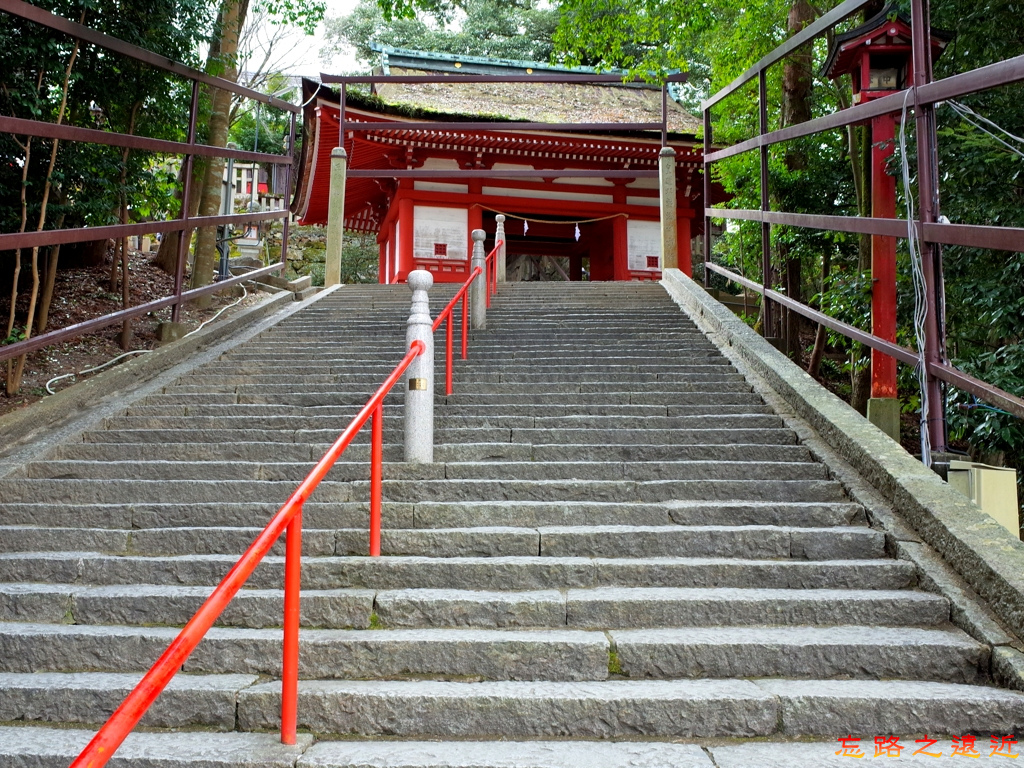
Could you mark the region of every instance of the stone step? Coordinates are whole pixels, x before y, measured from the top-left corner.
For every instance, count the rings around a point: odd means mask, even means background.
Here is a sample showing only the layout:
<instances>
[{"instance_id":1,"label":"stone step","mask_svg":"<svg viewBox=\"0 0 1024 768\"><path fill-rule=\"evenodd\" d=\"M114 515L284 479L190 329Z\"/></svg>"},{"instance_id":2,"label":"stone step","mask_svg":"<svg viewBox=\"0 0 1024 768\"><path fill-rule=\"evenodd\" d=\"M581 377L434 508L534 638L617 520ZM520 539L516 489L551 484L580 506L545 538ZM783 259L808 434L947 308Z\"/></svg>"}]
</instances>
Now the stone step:
<instances>
[{"instance_id":1,"label":"stone step","mask_svg":"<svg viewBox=\"0 0 1024 768\"><path fill-rule=\"evenodd\" d=\"M838 502L847 500L838 482L826 480L725 480L714 482L703 480L632 481L564 480L503 481L499 480L446 480L419 481L384 480L384 495L387 500L412 502L502 499L509 500L587 500L615 502L684 500L736 500ZM362 485L354 482L340 489L328 484L332 498L336 495L342 500L361 498ZM327 494L322 490L318 500L328 500ZM43 484L49 481L23 481ZM86 483L90 481L66 481L76 483ZM199 489L191 489L191 493L200 493Z\"/></svg>"},{"instance_id":2,"label":"stone step","mask_svg":"<svg viewBox=\"0 0 1024 768\"><path fill-rule=\"evenodd\" d=\"M600 393L550 393L534 392L529 394L529 402L541 404L587 404L606 405L625 404L684 405L688 403L727 403L746 402L753 396L750 387L730 384L721 386L722 392L710 392L711 385L695 384L692 391L667 393L631 393L627 391ZM326 391L275 392L271 395L257 391L214 393L202 394L202 402L211 402L214 397L229 398L231 402L243 404L280 404L306 407L347 405L362 406L371 394L368 389L363 392L348 392ZM460 389L456 381L453 395L443 398L439 394L436 399L438 406L446 404L522 404L524 400L522 393L503 394L497 393L481 394ZM191 394L166 394L161 396L180 403L195 402L197 398ZM401 395L392 391L385 401L385 406L402 404Z\"/></svg>"},{"instance_id":3,"label":"stone step","mask_svg":"<svg viewBox=\"0 0 1024 768\"><path fill-rule=\"evenodd\" d=\"M281 501L184 503L169 502L138 503L121 502L109 503L81 503L70 505L64 501L28 503L5 503L0 506L0 522L12 525L80 528L84 526L119 529L141 529L194 526L198 519L210 526L263 528L281 507ZM310 528L350 528L368 525L368 499L355 502L336 502L332 503L308 502L304 505L304 524ZM382 516L384 528L413 528L413 505L404 503L388 503L383 506Z\"/></svg>"},{"instance_id":4,"label":"stone step","mask_svg":"<svg viewBox=\"0 0 1024 768\"><path fill-rule=\"evenodd\" d=\"M179 429L152 429L130 430L117 429L90 431L83 436L88 443L238 443L267 442L330 445L340 434L341 430L264 429L257 426L252 428L193 430L183 426ZM447 428L435 430L435 440L440 443L447 444L512 442L510 429L471 429ZM399 443L402 436L402 425L393 420L389 424L385 419L384 442ZM371 430L367 427L359 431L353 440L354 445L369 444Z\"/></svg>"},{"instance_id":5,"label":"stone step","mask_svg":"<svg viewBox=\"0 0 1024 768\"><path fill-rule=\"evenodd\" d=\"M571 589L566 592L540 591L521 593L431 589L386 590L376 593L375 609L384 626L402 627L421 626L533 626L519 622L557 620L559 609L564 611L566 626L591 629L610 628L689 627L873 624L879 626L933 626L949 620L949 605L945 599L929 593L906 590L773 589L757 588L600 587L588 589Z\"/></svg>"},{"instance_id":6,"label":"stone step","mask_svg":"<svg viewBox=\"0 0 1024 768\"><path fill-rule=\"evenodd\" d=\"M411 678L509 680L605 680L609 674L609 641L603 632L560 629L510 630L464 629L400 629L355 631L331 629L300 630L299 673L302 679L392 679ZM116 626L68 626L37 624L0 625L0 646L16 655L0 657L0 672L109 671L144 671L152 665L178 632L175 628ZM282 630L212 628L186 662L184 671L189 674L244 674L281 677Z\"/></svg>"},{"instance_id":7,"label":"stone step","mask_svg":"<svg viewBox=\"0 0 1024 768\"><path fill-rule=\"evenodd\" d=\"M852 503L696 501L643 502L626 503L577 501L553 502L525 501L397 502L384 502L382 513L384 530L418 528L460 528L488 526L528 527L578 525L703 525L786 525L798 527L823 527L867 524L863 507ZM0 506L0 523L13 526L134 529L194 527L198 519L208 526L263 528L281 506L270 502L151 503L71 504L58 501L51 503L5 503ZM311 529L361 528L368 524L368 500L334 503L307 502L304 507L304 525Z\"/></svg>"},{"instance_id":8,"label":"stone step","mask_svg":"<svg viewBox=\"0 0 1024 768\"><path fill-rule=\"evenodd\" d=\"M332 351L321 346L316 357L306 357L289 365L286 372L280 366L259 362L235 361L224 360L204 365L180 378L197 383L196 379L215 379L226 376L288 377L364 374L387 375L395 367L392 357L382 355L371 360L345 351L347 346ZM718 368L732 368L714 346L708 345L704 350L689 350L684 354L649 356L630 358L604 357L598 366L602 372L613 374L660 374L695 371L701 371L710 366ZM486 357L474 355L463 360L456 349L455 359L456 370L462 375L493 374L592 372L596 365L590 360L583 362L569 358L545 358L525 360L511 360L501 357ZM444 371L444 360L441 355L435 354L435 369Z\"/></svg>"},{"instance_id":9,"label":"stone step","mask_svg":"<svg viewBox=\"0 0 1024 768\"><path fill-rule=\"evenodd\" d=\"M58 446L48 457L52 460L79 461L117 461L129 456L138 461L205 461L278 462L309 462L310 467L327 452L332 443L306 444L273 442L211 443L177 443L162 445L155 443L125 443L98 442L94 443L68 443ZM480 443L468 442L460 444L437 444L434 449L435 461L527 461L534 457L534 447L525 443ZM751 450L762 450L765 456L779 456L775 460L803 461L810 457L806 449L796 446L750 446ZM342 457L346 462L369 462L369 443L349 445ZM383 458L386 466L403 461L404 449L402 443L384 443ZM730 455L723 446L695 446L688 451L695 458L699 458L707 451L719 451L722 456ZM663 451L679 453L681 449L667 445ZM761 454L751 454L756 461Z\"/></svg>"},{"instance_id":10,"label":"stone step","mask_svg":"<svg viewBox=\"0 0 1024 768\"><path fill-rule=\"evenodd\" d=\"M752 559L791 558L813 560L867 559L884 556L884 534L867 528L836 528L808 529L761 526L660 526L605 526L537 528L499 527L416 529L387 529L382 532L382 554L436 557L540 556L545 557L738 557ZM0 552L92 551L113 554L158 555L215 554L242 554L261 531L257 528L199 526L134 530L5 526L0 527ZM368 535L365 528L328 530L304 527L302 540L303 554L310 556L359 555L367 553ZM284 541L278 540L271 552L283 556Z\"/></svg>"},{"instance_id":11,"label":"stone step","mask_svg":"<svg viewBox=\"0 0 1024 768\"><path fill-rule=\"evenodd\" d=\"M755 588L600 587L587 589L534 589L523 591L413 587L402 589L328 588L303 590L300 617L302 627L364 630L371 626L371 613L384 628L434 627L624 629L657 627L814 626L852 625L933 627L949 621L949 602L934 594L909 590L767 589ZM99 586L17 583L0 585L0 621L25 621L45 624L106 625L183 626L211 592L211 586L149 585L144 584ZM255 628L279 627L283 613L283 593L278 589L242 589L218 620L217 626Z\"/></svg>"},{"instance_id":12,"label":"stone step","mask_svg":"<svg viewBox=\"0 0 1024 768\"><path fill-rule=\"evenodd\" d=\"M527 415L536 417L575 416L634 416L638 417L746 414L770 414L771 410L768 406L752 401L747 404L661 405L577 405L561 404L541 405L508 403L485 405L435 404L435 413L439 416L511 416ZM179 403L163 405L138 405L127 408L126 417L147 418L155 417L232 416L248 415L252 419L270 416L337 417L354 417L361 409L358 405L307 406L237 403L208 405ZM384 409L386 418L396 417L401 418L404 414L404 406L398 403L389 403Z\"/></svg>"},{"instance_id":13,"label":"stone step","mask_svg":"<svg viewBox=\"0 0 1024 768\"><path fill-rule=\"evenodd\" d=\"M40 673L0 673L0 722L102 724L141 679L141 673ZM177 674L139 722L142 727L175 728L199 727L223 731L236 730L236 703L239 692L257 681L255 675L189 675Z\"/></svg>"},{"instance_id":14,"label":"stone step","mask_svg":"<svg viewBox=\"0 0 1024 768\"><path fill-rule=\"evenodd\" d=\"M675 370L640 372L605 370L604 366L566 367L536 371L520 367L504 371L485 370L475 367L461 367L457 372L460 385L475 389L478 385L501 383L549 385L565 383L616 382L631 386L642 383L733 380L736 375L732 367L713 360L705 364L682 366ZM300 388L309 385L358 386L380 382L390 374L390 367L382 366L378 369L365 369L360 366L334 373L320 371L305 373L301 372L275 373L265 372L249 374L225 373L208 374L204 372L181 377L176 384L198 387L261 385L265 386L288 385ZM438 363L435 373L439 378L444 370Z\"/></svg>"},{"instance_id":15,"label":"stone step","mask_svg":"<svg viewBox=\"0 0 1024 768\"><path fill-rule=\"evenodd\" d=\"M384 355L368 360L351 352L348 344L333 350L320 345L316 357L308 356L290 364L286 373L278 366L260 362L222 360L204 365L183 377L183 380L224 376L287 376L292 372L299 376L362 373L373 372L387 376L394 366L392 357ZM712 365L718 367L730 367L716 348L709 344L702 349L688 349L684 354L675 349L674 354L652 355L638 355L634 357L606 356L601 358L599 369L612 373L661 373L684 372ZM588 371L596 365L589 359L582 363L578 358L536 356L528 360L474 354L463 361L457 348L454 355L456 370L461 374L483 373L496 374L529 372L537 374ZM435 369L444 370L444 360L442 355L435 354Z\"/></svg>"},{"instance_id":16,"label":"stone step","mask_svg":"<svg viewBox=\"0 0 1024 768\"><path fill-rule=\"evenodd\" d=\"M772 415L771 408L762 404L649 405L614 404L610 405L550 405L498 404L466 405L441 403L434 406L437 418L491 417L580 418L586 417L647 418L748 415ZM208 406L163 405L136 406L123 415L130 418L207 417L222 415L230 417L246 416L257 419L273 416L313 418L353 418L362 408L357 405L337 405L309 406L234 403ZM387 419L404 417L404 405L396 402L387 404L384 410Z\"/></svg>"},{"instance_id":17,"label":"stone step","mask_svg":"<svg viewBox=\"0 0 1024 768\"><path fill-rule=\"evenodd\" d=\"M713 768L713 763L699 745L648 742L558 741L332 741L322 741L306 751L298 764L300 768L422 768L636 768L643 765L649 768Z\"/></svg>"},{"instance_id":18,"label":"stone step","mask_svg":"<svg viewBox=\"0 0 1024 768\"><path fill-rule=\"evenodd\" d=\"M582 415L537 417L530 415L493 415L481 416L454 414L441 409L435 413L435 432L456 428L495 428L565 430L591 429L596 430L623 429L655 430L724 429L783 429L783 420L776 415L755 414L664 416L616 416ZM352 420L349 416L272 416L256 417L244 414L224 416L118 417L104 421L104 429L132 430L185 428L198 430L219 429L251 429L255 423L265 429L335 430L340 434ZM399 418L384 422L402 427Z\"/></svg>"},{"instance_id":19,"label":"stone step","mask_svg":"<svg viewBox=\"0 0 1024 768\"><path fill-rule=\"evenodd\" d=\"M802 445L727 444L721 445L694 444L690 445L620 444L537 444L504 442L494 443L435 444L435 461L488 461L533 462L554 461L658 462L693 461L728 462L741 458L748 462L811 462L811 453ZM288 462L316 462L328 449L331 443L305 444L275 442L167 444L94 442L63 444L50 453L48 459L55 461L118 461L129 455L138 461L195 461ZM342 457L346 462L369 462L369 444L349 445ZM384 444L385 472L390 472L391 463L402 462L404 448L398 443Z\"/></svg>"},{"instance_id":20,"label":"stone step","mask_svg":"<svg viewBox=\"0 0 1024 768\"><path fill-rule=\"evenodd\" d=\"M306 681L299 684L299 725L320 734L378 735L437 738L555 738L600 739L650 737L673 738L714 738L771 736L832 736L836 733L1015 733L1024 726L1024 693L980 686L916 681L776 680L717 680L564 682ZM279 723L280 684L266 682L239 692L238 719L241 730L271 730Z\"/></svg>"},{"instance_id":21,"label":"stone step","mask_svg":"<svg viewBox=\"0 0 1024 768\"><path fill-rule=\"evenodd\" d=\"M108 764L111 768L129 768L133 766L158 766L162 768L295 768L296 762L314 741L310 734L298 734L296 746L282 745L279 735L250 733L226 733L191 731L187 733L134 732L129 735ZM32 728L0 726L0 764L14 768L66 768L96 734L90 730L37 726Z\"/></svg>"},{"instance_id":22,"label":"stone step","mask_svg":"<svg viewBox=\"0 0 1024 768\"><path fill-rule=\"evenodd\" d=\"M621 674L633 679L785 677L795 679L829 679L834 678L926 680L967 684L984 684L988 679L989 649L958 630L946 630L868 626L794 627L742 627L616 630L609 633Z\"/></svg>"},{"instance_id":23,"label":"stone step","mask_svg":"<svg viewBox=\"0 0 1024 768\"><path fill-rule=\"evenodd\" d=\"M464 443L524 443L542 445L560 444L567 445L725 445L739 446L756 445L797 445L796 435L790 429L722 429L648 430L638 429L564 430L484 428L442 428L435 431L435 441L440 444L458 445ZM334 430L308 430L294 429L272 430L256 428L191 430L183 427L179 429L131 430L114 429L86 432L85 441L92 443L235 443L260 442L330 444L341 432ZM402 427L393 423L385 425L384 442L397 442L393 439ZM363 429L354 438L353 445L369 443L369 429Z\"/></svg>"},{"instance_id":24,"label":"stone step","mask_svg":"<svg viewBox=\"0 0 1024 768\"><path fill-rule=\"evenodd\" d=\"M712 483L705 480L490 480L404 480L384 479L383 486L384 499L398 502L484 500L496 498L510 500L584 500L620 502L683 500L732 500L838 502L847 500L838 482L826 480L723 480ZM115 503L129 500L136 503L157 503L169 499L185 502L213 502L224 500L283 503L295 489L294 481L232 480L137 480L39 479L0 479L0 495L12 502L58 501L72 496L79 503ZM369 498L369 481L323 481L316 489L314 499L319 502L361 501Z\"/></svg>"},{"instance_id":25,"label":"stone step","mask_svg":"<svg viewBox=\"0 0 1024 768\"><path fill-rule=\"evenodd\" d=\"M840 525L862 525L867 522L863 507L850 503L693 501L685 502L678 501L639 503L591 502L581 501L554 502L542 501L514 501L419 502L414 505L412 515L416 527L470 527L480 525L524 526L563 525L663 525L671 521L681 525L788 525L800 527L820 527Z\"/></svg>"},{"instance_id":26,"label":"stone step","mask_svg":"<svg viewBox=\"0 0 1024 768\"><path fill-rule=\"evenodd\" d=\"M916 679L982 685L987 677L989 650L958 630L853 626L797 627L730 627L616 630L609 633L572 630L417 629L365 630L304 629L300 633L300 677L308 680L409 678L511 680L606 680L612 665L615 674L638 679L787 677L792 678ZM176 627L93 626L20 623L0 626L0 673L146 671L176 635ZM276 677L281 675L281 629L213 628L185 664L187 674L249 674Z\"/></svg>"},{"instance_id":27,"label":"stone step","mask_svg":"<svg viewBox=\"0 0 1024 768\"><path fill-rule=\"evenodd\" d=\"M571 479L582 480L734 480L772 479L793 480L819 480L828 478L824 465L811 462L681 461L652 462L561 461L489 461L485 462L438 462L431 464L389 462L384 470L389 480L478 480L482 479L545 480ZM181 461L83 461L53 460L33 462L25 465L23 476L36 479L129 480L253 480L301 482L311 470L311 462ZM366 461L338 461L325 477L332 482L366 479L370 468Z\"/></svg>"},{"instance_id":28,"label":"stone step","mask_svg":"<svg viewBox=\"0 0 1024 768\"><path fill-rule=\"evenodd\" d=\"M755 583L765 588L846 589L903 589L916 584L916 570L911 562L880 559L828 561L754 560L723 558L677 558L471 557L440 558L401 556L375 558L338 556L303 559L302 582L307 589L366 587L378 589L416 588L451 588L477 590L509 589L514 590L589 588L600 586L651 587L742 587ZM216 584L237 560L235 555L145 556L114 556L90 552L0 553L0 582L32 582L97 585L170 584L209 586ZM267 556L247 582L252 588L279 588L283 581L283 558Z\"/></svg>"},{"instance_id":29,"label":"stone step","mask_svg":"<svg viewBox=\"0 0 1024 768\"><path fill-rule=\"evenodd\" d=\"M671 394L703 391L712 388L718 391L750 392L750 388L740 374L693 374L664 381L628 382L580 381L517 383L462 383L455 379L454 384L457 391L468 390L481 394L522 395L540 393L569 395L611 393L621 392ZM335 393L343 385L334 383L282 384L269 383L192 385L184 382L165 388L168 393L204 395L211 392L235 392L241 395L278 395L304 393ZM350 397L365 393L364 400L376 391L378 379L369 379L361 386L353 385L346 388Z\"/></svg>"}]
</instances>

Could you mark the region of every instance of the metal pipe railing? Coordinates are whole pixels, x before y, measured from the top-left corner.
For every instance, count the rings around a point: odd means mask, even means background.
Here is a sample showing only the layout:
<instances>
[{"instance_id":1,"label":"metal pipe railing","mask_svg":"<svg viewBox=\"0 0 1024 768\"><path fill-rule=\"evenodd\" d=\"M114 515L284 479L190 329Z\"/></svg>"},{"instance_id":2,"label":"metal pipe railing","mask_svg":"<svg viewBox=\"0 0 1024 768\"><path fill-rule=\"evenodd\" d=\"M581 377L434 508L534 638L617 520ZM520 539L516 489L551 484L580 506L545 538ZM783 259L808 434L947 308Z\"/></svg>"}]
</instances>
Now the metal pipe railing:
<instances>
[{"instance_id":1,"label":"metal pipe railing","mask_svg":"<svg viewBox=\"0 0 1024 768\"><path fill-rule=\"evenodd\" d=\"M298 643L301 575L301 533L303 505L365 424L372 418L371 461L370 555L380 555L382 454L382 401L416 358L427 349L422 341L414 341L404 357L228 573L157 661L74 761L69 768L101 768L111 757L173 677L282 534L286 532L281 740L286 744L296 743L298 679Z\"/></svg>"},{"instance_id":2,"label":"metal pipe railing","mask_svg":"<svg viewBox=\"0 0 1024 768\"><path fill-rule=\"evenodd\" d=\"M461 300L461 359L467 359L468 318L467 295L470 287L475 279L483 273L478 266L472 272L447 305L437 316L432 325L432 332L436 332L442 323L446 323L445 339L446 357L445 394L450 396L453 392L453 311L456 304ZM486 257L487 306L490 306L490 297L497 292L497 255L505 243L501 239Z\"/></svg>"}]
</instances>

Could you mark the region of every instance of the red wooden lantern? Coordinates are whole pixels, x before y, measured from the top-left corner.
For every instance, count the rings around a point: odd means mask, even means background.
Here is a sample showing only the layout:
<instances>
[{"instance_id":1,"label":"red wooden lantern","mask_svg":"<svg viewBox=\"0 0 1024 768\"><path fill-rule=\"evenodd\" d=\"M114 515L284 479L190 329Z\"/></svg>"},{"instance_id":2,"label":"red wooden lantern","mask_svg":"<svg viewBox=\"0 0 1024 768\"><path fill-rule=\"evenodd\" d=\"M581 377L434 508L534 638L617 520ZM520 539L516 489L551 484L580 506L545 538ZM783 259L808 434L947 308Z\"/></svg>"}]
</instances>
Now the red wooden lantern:
<instances>
[{"instance_id":1,"label":"red wooden lantern","mask_svg":"<svg viewBox=\"0 0 1024 768\"><path fill-rule=\"evenodd\" d=\"M849 73L852 80L853 100L855 104L903 90L913 82L913 68L910 20L888 4L875 16L862 25L836 37L824 66L824 74L832 80ZM939 57L951 38L951 34L933 29L931 33L932 60Z\"/></svg>"},{"instance_id":2,"label":"red wooden lantern","mask_svg":"<svg viewBox=\"0 0 1024 768\"><path fill-rule=\"evenodd\" d=\"M862 25L836 37L824 66L824 74L833 79L849 73L852 83L853 103L858 104L902 91L914 82L911 22L888 4L875 16ZM896 342L897 310L896 238L872 234L872 334L891 342ZM894 152L896 114L889 113L873 117L870 121L871 160L870 169L871 213L874 218L896 219L896 184L887 167ZM896 360L876 350L871 351L871 398L868 403L868 418L898 442L900 409L898 402ZM948 33L932 30L930 41L933 62L941 54L951 37Z\"/></svg>"}]
</instances>

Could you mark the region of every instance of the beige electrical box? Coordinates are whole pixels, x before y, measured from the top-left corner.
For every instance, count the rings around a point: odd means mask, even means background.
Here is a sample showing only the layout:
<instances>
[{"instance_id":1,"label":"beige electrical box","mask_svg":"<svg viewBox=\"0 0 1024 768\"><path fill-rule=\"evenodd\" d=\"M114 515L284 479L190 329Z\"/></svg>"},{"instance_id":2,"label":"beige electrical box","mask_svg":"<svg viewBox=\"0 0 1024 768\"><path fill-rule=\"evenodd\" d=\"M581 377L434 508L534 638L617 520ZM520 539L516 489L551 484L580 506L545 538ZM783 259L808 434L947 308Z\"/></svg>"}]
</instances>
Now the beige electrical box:
<instances>
[{"instance_id":1,"label":"beige electrical box","mask_svg":"<svg viewBox=\"0 0 1024 768\"><path fill-rule=\"evenodd\" d=\"M1016 469L997 467L966 461L954 461L949 462L948 483L976 503L985 512L1010 531L1015 537L1020 538L1019 508L1018 503Z\"/></svg>"}]
</instances>

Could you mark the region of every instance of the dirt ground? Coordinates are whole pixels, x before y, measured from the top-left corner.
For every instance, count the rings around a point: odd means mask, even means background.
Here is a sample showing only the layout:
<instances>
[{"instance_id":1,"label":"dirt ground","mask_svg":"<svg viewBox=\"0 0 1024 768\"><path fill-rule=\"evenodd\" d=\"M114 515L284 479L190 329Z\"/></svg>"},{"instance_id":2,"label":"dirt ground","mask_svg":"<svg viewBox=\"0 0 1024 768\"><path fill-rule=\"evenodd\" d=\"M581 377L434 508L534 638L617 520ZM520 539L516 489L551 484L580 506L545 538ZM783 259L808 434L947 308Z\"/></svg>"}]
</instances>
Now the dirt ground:
<instances>
[{"instance_id":1,"label":"dirt ground","mask_svg":"<svg viewBox=\"0 0 1024 768\"><path fill-rule=\"evenodd\" d=\"M2 386L7 374L7 362L0 363L0 415L26 406L47 396L46 385L52 378L68 373L76 373L109 361L125 352L120 346L121 324L57 344L28 355L21 391L12 397L7 396ZM58 329L121 309L121 289L119 283L115 292L110 292L110 261L97 267L58 271L47 330ZM147 255L133 251L129 261L131 300L133 306L155 300L173 293L173 277L151 264ZM170 319L171 311L170 307L133 319L130 350L149 350L157 346L155 332L159 322ZM229 305L238 300L237 296L215 296L212 306L204 311L186 304L182 309L180 321L191 331ZM219 317L224 317L262 299L250 290L246 298ZM19 323L23 323L27 308L28 292L23 285L17 306ZM5 290L0 299L0 316L6 329L11 297ZM88 377L84 375L55 382L51 387L56 392ZM138 357L133 354L115 365Z\"/></svg>"}]
</instances>

